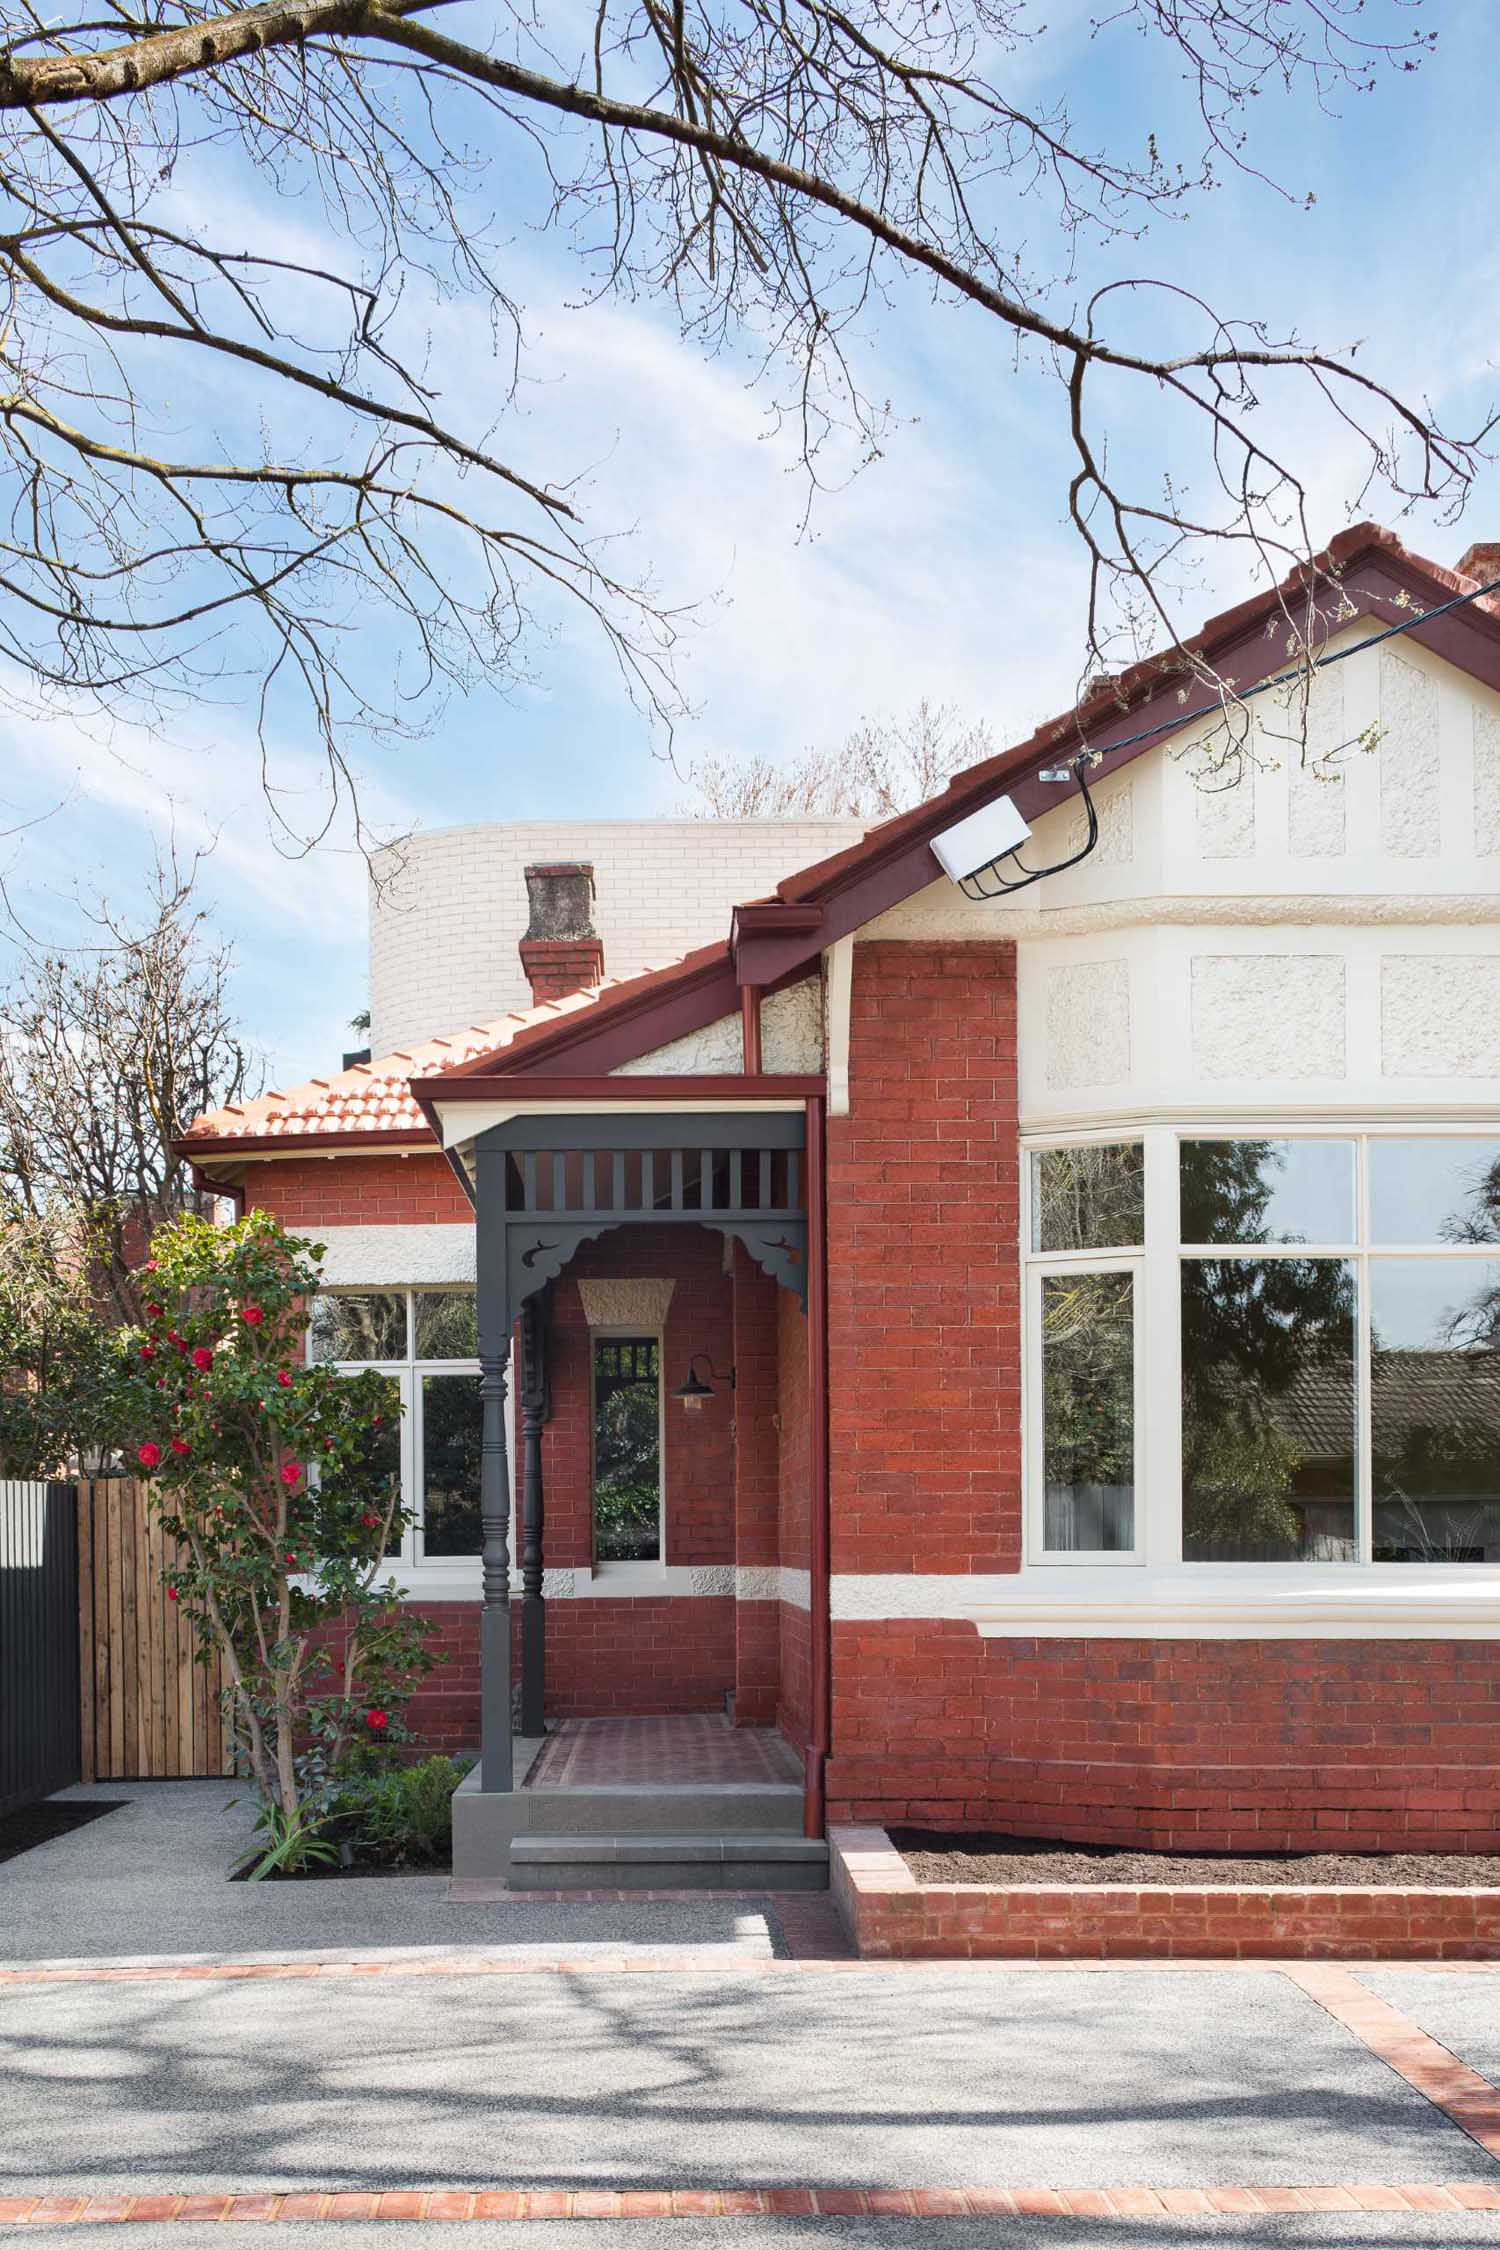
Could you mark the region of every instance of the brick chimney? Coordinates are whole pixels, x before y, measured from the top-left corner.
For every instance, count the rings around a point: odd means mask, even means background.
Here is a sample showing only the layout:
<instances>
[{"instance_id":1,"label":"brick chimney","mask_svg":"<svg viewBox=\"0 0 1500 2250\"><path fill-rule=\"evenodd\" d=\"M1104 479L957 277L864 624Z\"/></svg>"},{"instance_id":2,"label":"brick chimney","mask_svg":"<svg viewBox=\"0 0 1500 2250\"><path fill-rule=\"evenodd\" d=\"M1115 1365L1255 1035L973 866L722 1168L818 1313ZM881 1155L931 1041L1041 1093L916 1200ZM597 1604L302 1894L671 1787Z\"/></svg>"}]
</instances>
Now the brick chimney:
<instances>
[{"instance_id":1,"label":"brick chimney","mask_svg":"<svg viewBox=\"0 0 1500 2250\"><path fill-rule=\"evenodd\" d=\"M1500 578L1500 542L1478 542L1468 548L1456 566L1458 573L1480 583L1488 583Z\"/></svg>"},{"instance_id":2,"label":"brick chimney","mask_svg":"<svg viewBox=\"0 0 1500 2250\"><path fill-rule=\"evenodd\" d=\"M531 865L524 870L531 918L520 942L520 957L535 1003L561 999L600 981L604 970L604 946L593 927L594 869L585 863Z\"/></svg>"}]
</instances>

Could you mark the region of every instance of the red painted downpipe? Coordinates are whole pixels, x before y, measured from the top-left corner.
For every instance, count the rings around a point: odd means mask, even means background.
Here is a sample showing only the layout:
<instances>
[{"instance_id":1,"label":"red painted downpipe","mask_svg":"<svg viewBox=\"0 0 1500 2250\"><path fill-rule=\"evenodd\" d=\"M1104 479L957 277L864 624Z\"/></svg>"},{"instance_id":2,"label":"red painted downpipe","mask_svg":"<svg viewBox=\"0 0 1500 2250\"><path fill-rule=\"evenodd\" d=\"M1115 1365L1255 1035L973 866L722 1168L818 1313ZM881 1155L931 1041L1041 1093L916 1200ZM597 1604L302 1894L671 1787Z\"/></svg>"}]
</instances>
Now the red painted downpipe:
<instances>
[{"instance_id":1,"label":"red painted downpipe","mask_svg":"<svg viewBox=\"0 0 1500 2250\"><path fill-rule=\"evenodd\" d=\"M761 987L753 984L745 984L740 989L741 1006L743 1069L745 1075L753 1077L762 1074L762 1056Z\"/></svg>"},{"instance_id":2,"label":"red painted downpipe","mask_svg":"<svg viewBox=\"0 0 1500 2250\"><path fill-rule=\"evenodd\" d=\"M826 1161L825 1106L821 1096L806 1101L806 1190L808 1223L807 1334L809 1364L810 1554L810 1737L805 1756L804 1831L810 1838L824 1835L826 1820L825 1768L831 1745L830 1517L827 1320Z\"/></svg>"}]
</instances>

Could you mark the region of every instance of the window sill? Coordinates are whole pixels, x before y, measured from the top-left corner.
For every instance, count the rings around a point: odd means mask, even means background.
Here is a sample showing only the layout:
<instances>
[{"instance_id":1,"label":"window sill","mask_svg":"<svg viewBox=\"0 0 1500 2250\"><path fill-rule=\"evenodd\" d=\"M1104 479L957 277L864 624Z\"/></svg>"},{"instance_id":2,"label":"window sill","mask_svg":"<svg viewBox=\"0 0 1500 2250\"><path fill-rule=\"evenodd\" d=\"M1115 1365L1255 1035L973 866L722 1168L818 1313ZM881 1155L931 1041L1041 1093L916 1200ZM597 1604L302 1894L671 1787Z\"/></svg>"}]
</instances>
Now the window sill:
<instances>
[{"instance_id":1,"label":"window sill","mask_svg":"<svg viewBox=\"0 0 1500 2250\"><path fill-rule=\"evenodd\" d=\"M1014 1575L856 1577L839 1573L833 1583L833 1614L838 1619L929 1617L968 1620L984 1638L1273 1639L1482 1639L1500 1635L1500 1565L1246 1565L1237 1570L1191 1565L1130 1571L1086 1565L1033 1565Z\"/></svg>"}]
</instances>

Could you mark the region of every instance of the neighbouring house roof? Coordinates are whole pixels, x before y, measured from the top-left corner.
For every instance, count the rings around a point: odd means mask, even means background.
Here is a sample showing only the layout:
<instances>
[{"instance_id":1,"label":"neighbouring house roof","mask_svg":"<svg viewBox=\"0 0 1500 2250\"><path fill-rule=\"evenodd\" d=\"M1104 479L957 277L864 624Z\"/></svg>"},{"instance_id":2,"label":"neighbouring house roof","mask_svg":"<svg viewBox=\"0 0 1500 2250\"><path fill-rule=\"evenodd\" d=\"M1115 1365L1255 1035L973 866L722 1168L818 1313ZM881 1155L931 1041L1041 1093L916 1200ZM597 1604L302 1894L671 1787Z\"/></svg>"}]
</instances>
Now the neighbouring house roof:
<instances>
[{"instance_id":1,"label":"neighbouring house roof","mask_svg":"<svg viewBox=\"0 0 1500 2250\"><path fill-rule=\"evenodd\" d=\"M1383 1457L1402 1451L1425 1430L1449 1434L1468 1430L1488 1441L1500 1404L1500 1353L1485 1348L1422 1351L1408 1348L1381 1350L1377 1347L1373 1364L1376 1452ZM1354 1388L1352 1364L1303 1365L1285 1391L1255 1394L1268 1422L1297 1448L1306 1463L1347 1461L1355 1445Z\"/></svg>"},{"instance_id":2,"label":"neighbouring house roof","mask_svg":"<svg viewBox=\"0 0 1500 2250\"><path fill-rule=\"evenodd\" d=\"M579 993L197 1119L181 1146L191 1158L286 1145L437 1145L423 1102L479 1094L479 1081L528 1075L607 1073L735 1010L742 983L771 987L808 971L825 947L935 880L931 839L1005 788L1030 820L1074 795L1074 783L1040 783L1038 770L1086 747L1098 753L1097 780L1155 745L1135 738L1160 722L1183 725L1184 655L1174 649L1098 684L1081 704L1038 727L1026 740L961 772L935 798L873 827L855 844L783 879L774 897L736 906L727 938L631 977L609 978ZM1280 642L1268 655L1267 634L1339 589L1365 613L1399 619L1472 590L1476 582L1407 549L1393 533L1369 522L1340 533L1322 554L1278 585L1213 617L1183 646L1237 688L1252 685L1284 658ZM1500 612L1488 599L1413 627L1411 637L1471 675L1500 690Z\"/></svg>"}]
</instances>

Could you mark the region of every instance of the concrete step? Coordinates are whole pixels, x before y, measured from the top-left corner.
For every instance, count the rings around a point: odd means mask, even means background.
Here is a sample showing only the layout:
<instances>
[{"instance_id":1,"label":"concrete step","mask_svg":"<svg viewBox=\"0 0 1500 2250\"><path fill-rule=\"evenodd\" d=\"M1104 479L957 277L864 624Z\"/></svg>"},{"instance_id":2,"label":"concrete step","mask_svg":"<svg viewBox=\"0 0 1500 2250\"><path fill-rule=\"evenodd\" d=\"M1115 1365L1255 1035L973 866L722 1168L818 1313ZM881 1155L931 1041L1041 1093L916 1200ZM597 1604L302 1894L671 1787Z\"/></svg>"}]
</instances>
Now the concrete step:
<instances>
[{"instance_id":1,"label":"concrete step","mask_svg":"<svg viewBox=\"0 0 1500 2250\"><path fill-rule=\"evenodd\" d=\"M801 1834L804 1818L804 1798L800 1783L692 1784L677 1786L654 1783L647 1785L527 1789L524 1828L545 1833L622 1835L634 1832L713 1836L743 1831Z\"/></svg>"},{"instance_id":2,"label":"concrete step","mask_svg":"<svg viewBox=\"0 0 1500 2250\"><path fill-rule=\"evenodd\" d=\"M822 1890L828 1887L828 1852L826 1842L780 1831L737 1831L717 1835L670 1833L581 1834L529 1833L516 1835L511 1843L508 1882L512 1890L596 1889Z\"/></svg>"}]
</instances>

